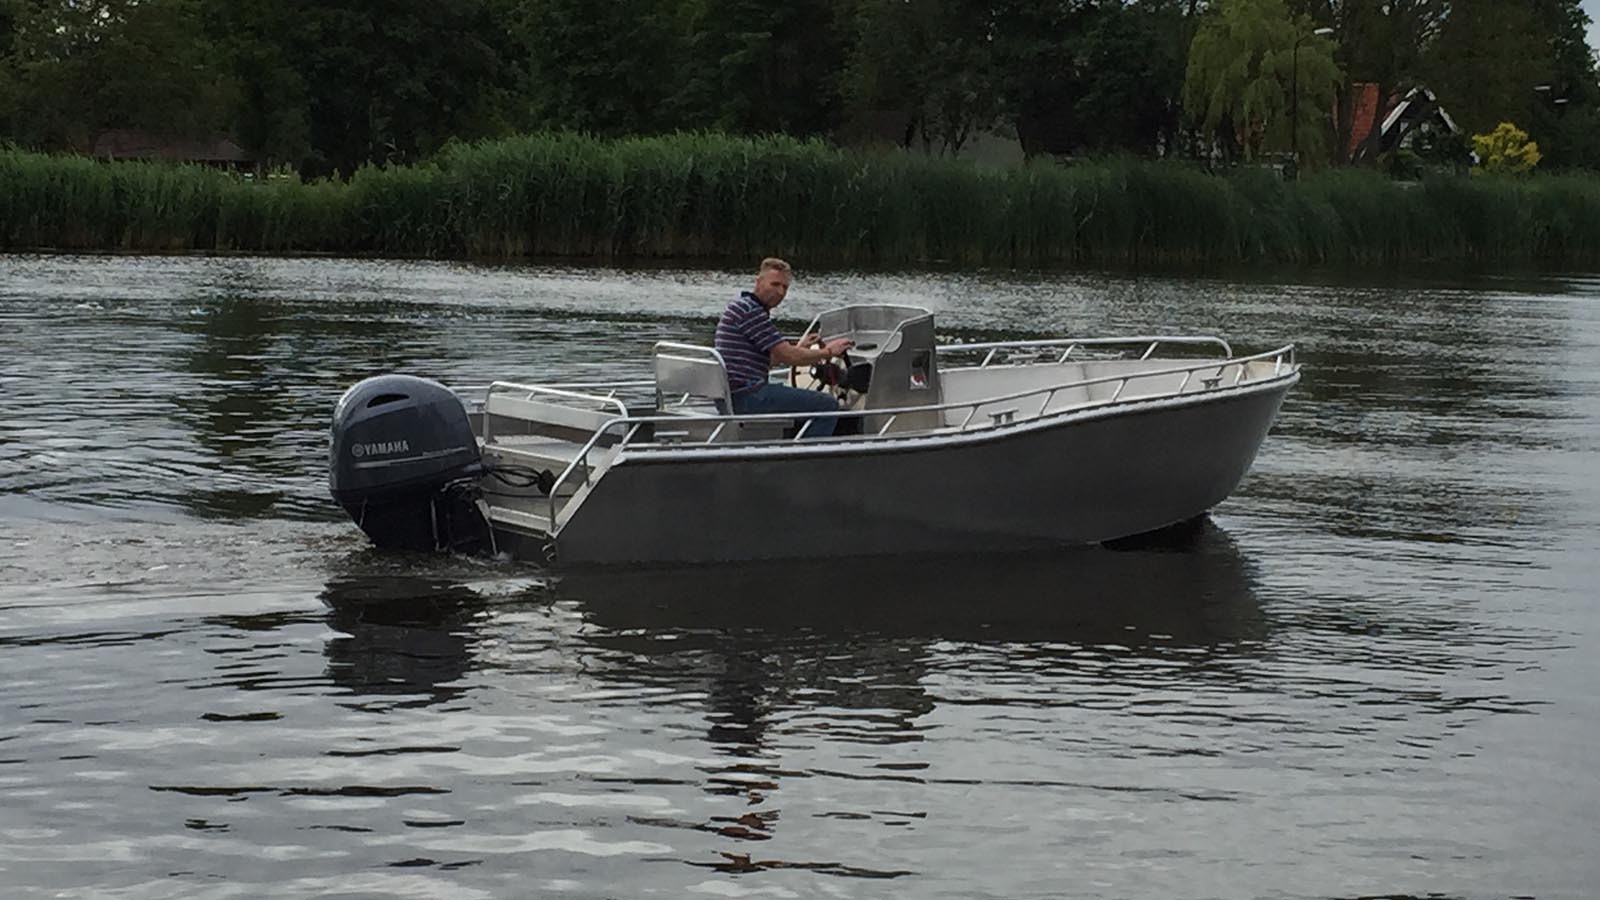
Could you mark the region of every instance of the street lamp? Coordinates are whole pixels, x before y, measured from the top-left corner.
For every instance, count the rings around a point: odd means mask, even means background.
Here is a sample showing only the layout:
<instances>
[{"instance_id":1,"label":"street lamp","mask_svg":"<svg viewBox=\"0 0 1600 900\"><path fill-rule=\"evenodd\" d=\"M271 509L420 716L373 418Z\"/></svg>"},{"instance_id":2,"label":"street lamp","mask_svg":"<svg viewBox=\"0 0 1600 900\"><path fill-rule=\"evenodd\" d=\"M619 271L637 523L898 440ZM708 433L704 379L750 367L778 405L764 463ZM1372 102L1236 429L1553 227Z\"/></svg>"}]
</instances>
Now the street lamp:
<instances>
[{"instance_id":1,"label":"street lamp","mask_svg":"<svg viewBox=\"0 0 1600 900\"><path fill-rule=\"evenodd\" d=\"M1561 97L1551 98L1550 95L1553 90L1553 84L1546 84L1534 85L1533 91L1542 95L1554 106L1563 106L1569 103L1570 97Z\"/></svg>"},{"instance_id":2,"label":"street lamp","mask_svg":"<svg viewBox=\"0 0 1600 900\"><path fill-rule=\"evenodd\" d=\"M1292 47L1291 104L1291 134L1292 156L1295 178L1298 178L1299 161L1298 140L1298 48L1307 36L1303 34L1296 37ZM1313 30L1309 36L1326 36L1335 33L1332 27L1321 27Z\"/></svg>"}]
</instances>

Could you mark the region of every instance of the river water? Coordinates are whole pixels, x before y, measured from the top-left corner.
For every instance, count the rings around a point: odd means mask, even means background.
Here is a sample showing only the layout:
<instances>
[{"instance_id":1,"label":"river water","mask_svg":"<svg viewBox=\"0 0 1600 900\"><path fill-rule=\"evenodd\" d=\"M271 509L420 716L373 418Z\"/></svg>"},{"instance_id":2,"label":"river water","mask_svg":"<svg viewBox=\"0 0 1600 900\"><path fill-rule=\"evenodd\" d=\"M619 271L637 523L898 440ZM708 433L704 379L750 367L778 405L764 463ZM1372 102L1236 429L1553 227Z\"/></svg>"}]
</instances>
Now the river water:
<instances>
[{"instance_id":1,"label":"river water","mask_svg":"<svg viewBox=\"0 0 1600 900\"><path fill-rule=\"evenodd\" d=\"M390 557L371 550L326 498L326 425L340 391L363 376L398 369L457 384L638 374L654 339L705 340L722 303L748 280L743 272L500 267L380 261L0 255L0 896L823 897L1588 897L1597 875L1600 642L1594 587L1600 568L1600 278L1404 279L1384 274L1233 279L994 273L801 274L782 312L796 319L846 300L912 302L935 308L946 337L1211 331L1252 352L1295 341L1306 370L1248 479L1191 548L563 575L508 561ZM803 541L810 527L771 509L751 514L775 541Z\"/></svg>"}]
</instances>

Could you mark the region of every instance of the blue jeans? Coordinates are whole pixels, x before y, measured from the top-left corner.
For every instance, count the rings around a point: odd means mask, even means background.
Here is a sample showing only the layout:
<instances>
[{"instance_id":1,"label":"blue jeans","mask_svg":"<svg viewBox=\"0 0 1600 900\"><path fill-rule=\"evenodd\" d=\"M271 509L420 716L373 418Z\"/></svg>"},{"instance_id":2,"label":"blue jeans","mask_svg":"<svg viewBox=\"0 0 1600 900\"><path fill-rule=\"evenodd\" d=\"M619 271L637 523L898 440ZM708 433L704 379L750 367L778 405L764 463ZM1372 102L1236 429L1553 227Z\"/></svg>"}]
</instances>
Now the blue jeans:
<instances>
[{"instance_id":1,"label":"blue jeans","mask_svg":"<svg viewBox=\"0 0 1600 900\"><path fill-rule=\"evenodd\" d=\"M733 413L737 415L747 415L792 412L809 412L838 411L840 407L832 395L821 391L801 389L774 383L768 383L756 388L732 396ZM825 437L833 435L838 421L836 417L815 418L806 433L807 437Z\"/></svg>"}]
</instances>

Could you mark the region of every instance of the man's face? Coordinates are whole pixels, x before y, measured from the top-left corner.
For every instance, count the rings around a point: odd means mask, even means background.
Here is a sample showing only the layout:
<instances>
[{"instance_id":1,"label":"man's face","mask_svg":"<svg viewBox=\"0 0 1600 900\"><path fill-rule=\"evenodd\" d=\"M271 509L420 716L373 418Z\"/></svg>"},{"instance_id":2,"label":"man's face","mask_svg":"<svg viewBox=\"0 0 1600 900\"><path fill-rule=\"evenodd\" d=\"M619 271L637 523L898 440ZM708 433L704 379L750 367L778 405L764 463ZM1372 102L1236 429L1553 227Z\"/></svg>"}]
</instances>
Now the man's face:
<instances>
[{"instance_id":1,"label":"man's face","mask_svg":"<svg viewBox=\"0 0 1600 900\"><path fill-rule=\"evenodd\" d=\"M791 277L789 273L773 269L769 269L759 273L754 288L752 292L765 307L769 309L775 308L785 297L791 282Z\"/></svg>"}]
</instances>

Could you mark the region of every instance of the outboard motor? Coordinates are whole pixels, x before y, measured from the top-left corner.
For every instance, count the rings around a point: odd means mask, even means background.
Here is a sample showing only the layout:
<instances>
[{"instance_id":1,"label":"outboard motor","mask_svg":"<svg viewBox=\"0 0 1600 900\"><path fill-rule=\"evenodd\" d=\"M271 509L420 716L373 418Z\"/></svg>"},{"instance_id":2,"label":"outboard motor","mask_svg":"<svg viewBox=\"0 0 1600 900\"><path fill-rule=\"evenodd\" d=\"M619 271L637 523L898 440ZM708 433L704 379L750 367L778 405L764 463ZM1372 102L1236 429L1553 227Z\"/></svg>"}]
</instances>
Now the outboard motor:
<instances>
[{"instance_id":1,"label":"outboard motor","mask_svg":"<svg viewBox=\"0 0 1600 900\"><path fill-rule=\"evenodd\" d=\"M429 551L492 552L493 537L477 481L484 469L465 407L451 391L435 381L404 375L384 375L363 380L349 389L336 405L331 429L329 482L332 495L379 548Z\"/></svg>"}]
</instances>

